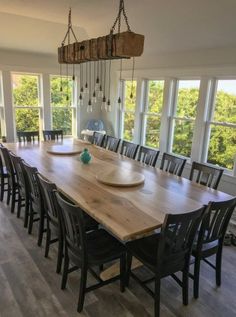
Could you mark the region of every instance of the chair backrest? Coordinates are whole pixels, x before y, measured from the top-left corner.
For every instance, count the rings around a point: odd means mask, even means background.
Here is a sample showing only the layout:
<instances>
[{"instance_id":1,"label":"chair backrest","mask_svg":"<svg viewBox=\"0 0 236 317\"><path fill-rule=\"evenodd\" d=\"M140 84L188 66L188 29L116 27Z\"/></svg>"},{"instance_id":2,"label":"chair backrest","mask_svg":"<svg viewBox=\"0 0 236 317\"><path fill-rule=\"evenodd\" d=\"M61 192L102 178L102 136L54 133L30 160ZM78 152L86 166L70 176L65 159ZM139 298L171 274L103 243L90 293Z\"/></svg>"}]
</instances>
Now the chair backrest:
<instances>
[{"instance_id":1,"label":"chair backrest","mask_svg":"<svg viewBox=\"0 0 236 317\"><path fill-rule=\"evenodd\" d=\"M170 214L166 215L161 231L160 236L160 243L158 244L157 261L161 265L162 269L161 270L163 275L168 274L171 272L176 272L183 269L184 265L190 260L191 252L195 236L201 220L205 210L205 206L198 209L191 212L180 214Z\"/></svg>"},{"instance_id":2,"label":"chair backrest","mask_svg":"<svg viewBox=\"0 0 236 317\"><path fill-rule=\"evenodd\" d=\"M42 196L39 185L38 179L36 175L38 174L38 171L36 167L33 167L29 165L25 162L23 160L22 165L25 170L27 176L27 180L29 185L29 193L30 199L32 206L33 210L41 215L43 207L43 201Z\"/></svg>"},{"instance_id":3,"label":"chair backrest","mask_svg":"<svg viewBox=\"0 0 236 317\"><path fill-rule=\"evenodd\" d=\"M10 152L9 154L15 171L16 172L16 176L19 189L20 192L23 197L27 198L29 194L29 189L28 185L27 176L25 170L22 165L22 161L21 157L16 156L14 153Z\"/></svg>"},{"instance_id":4,"label":"chair backrest","mask_svg":"<svg viewBox=\"0 0 236 317\"><path fill-rule=\"evenodd\" d=\"M175 175L180 176L181 176L186 162L186 159L167 153L163 153L162 159L161 162L160 169Z\"/></svg>"},{"instance_id":5,"label":"chair backrest","mask_svg":"<svg viewBox=\"0 0 236 317\"><path fill-rule=\"evenodd\" d=\"M3 167L4 169L4 164L5 164L3 160L1 149L3 146L0 142L0 176L3 175L4 171L4 170Z\"/></svg>"},{"instance_id":6,"label":"chair backrest","mask_svg":"<svg viewBox=\"0 0 236 317\"><path fill-rule=\"evenodd\" d=\"M78 206L72 204L65 200L59 192L55 192L56 198L61 209L63 221L62 220L64 236L65 236L66 247L69 253L72 253L74 257L76 257L80 261L86 261L87 254L86 249L86 237L84 217L84 213L82 209Z\"/></svg>"},{"instance_id":7,"label":"chair backrest","mask_svg":"<svg viewBox=\"0 0 236 317\"><path fill-rule=\"evenodd\" d=\"M21 142L33 142L38 141L39 143L39 131L18 131L17 133L18 141Z\"/></svg>"},{"instance_id":8,"label":"chair backrest","mask_svg":"<svg viewBox=\"0 0 236 317\"><path fill-rule=\"evenodd\" d=\"M104 130L104 124L102 120L101 120L92 119L88 121L86 127L86 129L94 131L100 131Z\"/></svg>"},{"instance_id":9,"label":"chair backrest","mask_svg":"<svg viewBox=\"0 0 236 317\"><path fill-rule=\"evenodd\" d=\"M101 133L97 132L94 132L92 139L92 144L102 147L103 145L103 143L105 135Z\"/></svg>"},{"instance_id":10,"label":"chair backrest","mask_svg":"<svg viewBox=\"0 0 236 317\"><path fill-rule=\"evenodd\" d=\"M234 210L236 206L236 197L227 201L219 202L209 202L204 216L202 221L198 239L198 248L200 249L202 248L202 244L209 243L213 241L219 240L223 241L230 219Z\"/></svg>"},{"instance_id":11,"label":"chair backrest","mask_svg":"<svg viewBox=\"0 0 236 317\"><path fill-rule=\"evenodd\" d=\"M10 151L5 147L0 147L0 150L6 166L7 172L9 176L8 181L9 179L10 186L14 186L16 184L16 180L14 167L10 157Z\"/></svg>"},{"instance_id":12,"label":"chair backrest","mask_svg":"<svg viewBox=\"0 0 236 317\"><path fill-rule=\"evenodd\" d=\"M52 141L56 140L58 141L59 139L63 140L63 130L43 130L43 133L44 141L49 141L54 140Z\"/></svg>"},{"instance_id":13,"label":"chair backrest","mask_svg":"<svg viewBox=\"0 0 236 317\"><path fill-rule=\"evenodd\" d=\"M49 221L56 227L60 226L59 225L59 220L58 209L56 205L55 195L54 192L57 188L56 184L52 183L45 178L40 174L39 173L35 175L37 177L39 182L45 209L46 210Z\"/></svg>"},{"instance_id":14,"label":"chair backrest","mask_svg":"<svg viewBox=\"0 0 236 317\"><path fill-rule=\"evenodd\" d=\"M211 188L216 189L217 189L224 170L220 168L214 167L204 164L196 162L193 162L192 165L189 179L196 182Z\"/></svg>"},{"instance_id":15,"label":"chair backrest","mask_svg":"<svg viewBox=\"0 0 236 317\"><path fill-rule=\"evenodd\" d=\"M116 138L112 136L106 135L104 141L104 148L106 148L106 149L117 153L120 143L121 139Z\"/></svg>"},{"instance_id":16,"label":"chair backrest","mask_svg":"<svg viewBox=\"0 0 236 317\"><path fill-rule=\"evenodd\" d=\"M135 144L134 143L123 140L122 142L120 154L126 156L130 158L135 159L138 149L139 145Z\"/></svg>"},{"instance_id":17,"label":"chair backrest","mask_svg":"<svg viewBox=\"0 0 236 317\"><path fill-rule=\"evenodd\" d=\"M140 146L138 157L138 161L139 161L147 165L155 167L160 151L158 150L151 149L143 146Z\"/></svg>"}]
</instances>

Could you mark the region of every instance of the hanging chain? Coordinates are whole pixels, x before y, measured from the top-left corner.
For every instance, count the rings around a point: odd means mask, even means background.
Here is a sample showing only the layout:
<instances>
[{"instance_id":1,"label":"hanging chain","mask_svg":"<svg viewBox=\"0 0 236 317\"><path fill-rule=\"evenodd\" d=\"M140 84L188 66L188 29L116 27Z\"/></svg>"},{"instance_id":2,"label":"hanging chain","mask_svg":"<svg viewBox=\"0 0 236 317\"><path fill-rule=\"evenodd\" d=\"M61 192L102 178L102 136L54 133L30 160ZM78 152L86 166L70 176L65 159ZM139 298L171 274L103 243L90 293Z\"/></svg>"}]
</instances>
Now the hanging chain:
<instances>
[{"instance_id":1,"label":"hanging chain","mask_svg":"<svg viewBox=\"0 0 236 317\"><path fill-rule=\"evenodd\" d=\"M121 15L123 12L123 15L128 31L131 32L131 29L129 24L127 15L125 10L124 1L125 0L120 0L119 11L114 23L111 29L112 33L114 31L117 24L118 22L118 33L120 33L121 19Z\"/></svg>"},{"instance_id":2,"label":"hanging chain","mask_svg":"<svg viewBox=\"0 0 236 317\"><path fill-rule=\"evenodd\" d=\"M78 42L77 38L74 32L72 27L71 16L71 9L70 7L68 18L68 28L64 38L61 44L61 46L64 46L66 39L68 38L69 43L70 41L70 32L71 32L76 42Z\"/></svg>"}]
</instances>

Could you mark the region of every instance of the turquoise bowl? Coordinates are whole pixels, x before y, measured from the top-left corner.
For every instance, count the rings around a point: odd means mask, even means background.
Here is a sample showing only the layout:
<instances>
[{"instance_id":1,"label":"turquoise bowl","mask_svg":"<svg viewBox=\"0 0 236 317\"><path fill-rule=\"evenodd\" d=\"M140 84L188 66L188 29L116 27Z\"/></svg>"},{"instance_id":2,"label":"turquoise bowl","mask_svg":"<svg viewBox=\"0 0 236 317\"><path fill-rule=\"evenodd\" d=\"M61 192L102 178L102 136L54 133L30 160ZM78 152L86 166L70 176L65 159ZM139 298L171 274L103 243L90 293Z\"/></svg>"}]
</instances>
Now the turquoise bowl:
<instances>
[{"instance_id":1,"label":"turquoise bowl","mask_svg":"<svg viewBox=\"0 0 236 317\"><path fill-rule=\"evenodd\" d=\"M83 152L81 153L80 158L81 162L85 164L88 164L90 161L92 157L88 150L88 149L85 148Z\"/></svg>"}]
</instances>

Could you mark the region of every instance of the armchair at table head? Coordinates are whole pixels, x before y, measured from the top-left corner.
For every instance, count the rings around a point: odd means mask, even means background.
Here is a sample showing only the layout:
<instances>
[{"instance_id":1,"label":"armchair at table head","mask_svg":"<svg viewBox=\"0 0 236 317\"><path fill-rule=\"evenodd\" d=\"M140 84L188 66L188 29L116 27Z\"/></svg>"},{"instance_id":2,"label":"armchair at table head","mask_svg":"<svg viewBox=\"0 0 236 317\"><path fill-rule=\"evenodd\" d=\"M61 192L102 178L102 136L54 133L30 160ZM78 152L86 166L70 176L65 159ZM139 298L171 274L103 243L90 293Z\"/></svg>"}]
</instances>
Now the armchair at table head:
<instances>
[{"instance_id":1,"label":"armchair at table head","mask_svg":"<svg viewBox=\"0 0 236 317\"><path fill-rule=\"evenodd\" d=\"M96 131L100 131L104 130L104 124L102 120L90 119L87 123L86 128L87 130Z\"/></svg>"}]
</instances>

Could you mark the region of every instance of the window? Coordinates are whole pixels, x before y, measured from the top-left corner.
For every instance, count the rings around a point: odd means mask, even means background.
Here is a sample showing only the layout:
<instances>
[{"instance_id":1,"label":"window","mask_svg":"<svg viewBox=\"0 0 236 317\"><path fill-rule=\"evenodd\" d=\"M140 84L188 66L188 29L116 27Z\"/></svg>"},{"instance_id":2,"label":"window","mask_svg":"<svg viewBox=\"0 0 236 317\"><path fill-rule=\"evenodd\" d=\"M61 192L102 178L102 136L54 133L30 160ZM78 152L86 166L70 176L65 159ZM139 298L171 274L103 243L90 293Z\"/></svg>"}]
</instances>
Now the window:
<instances>
[{"instance_id":1,"label":"window","mask_svg":"<svg viewBox=\"0 0 236 317\"><path fill-rule=\"evenodd\" d=\"M200 80L178 80L176 90L176 101L175 105L174 114L172 117L173 128L172 151L173 153L181 155L187 157L191 157L192 140L193 136L194 124L196 118L196 114L199 95Z\"/></svg>"},{"instance_id":2,"label":"window","mask_svg":"<svg viewBox=\"0 0 236 317\"><path fill-rule=\"evenodd\" d=\"M123 82L123 87L124 95L123 93L124 99L124 105L122 111L122 120L123 124L122 129L122 138L126 140L131 141L133 140L134 132L135 111L136 101L136 92L137 82L133 81L133 90L132 87L132 81L128 80L127 80ZM131 91L133 95L133 98L131 98Z\"/></svg>"},{"instance_id":3,"label":"window","mask_svg":"<svg viewBox=\"0 0 236 317\"><path fill-rule=\"evenodd\" d=\"M209 142L208 149L207 162L218 165L231 170L233 169L234 159L236 152L236 80L216 80L215 96L212 108L210 112L209 129Z\"/></svg>"},{"instance_id":4,"label":"window","mask_svg":"<svg viewBox=\"0 0 236 317\"><path fill-rule=\"evenodd\" d=\"M148 82L148 87L147 102L146 106L144 110L144 128L145 132L144 145L151 147L159 148L159 139L162 109L163 105L163 99L164 81L150 80Z\"/></svg>"},{"instance_id":5,"label":"window","mask_svg":"<svg viewBox=\"0 0 236 317\"><path fill-rule=\"evenodd\" d=\"M72 135L72 120L73 112L74 108L72 107L73 103L73 82L71 77L67 78L68 77L52 76L51 75L50 80L51 97L52 117L52 129L62 129L65 135Z\"/></svg>"},{"instance_id":6,"label":"window","mask_svg":"<svg viewBox=\"0 0 236 317\"><path fill-rule=\"evenodd\" d=\"M13 103L14 104L16 129L18 131L38 131L40 127L40 109L39 86L39 75L23 74L12 74Z\"/></svg>"}]
</instances>

